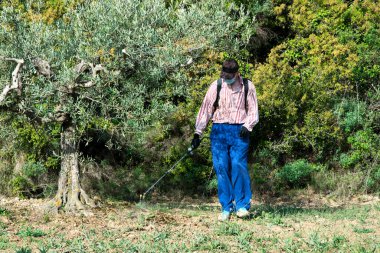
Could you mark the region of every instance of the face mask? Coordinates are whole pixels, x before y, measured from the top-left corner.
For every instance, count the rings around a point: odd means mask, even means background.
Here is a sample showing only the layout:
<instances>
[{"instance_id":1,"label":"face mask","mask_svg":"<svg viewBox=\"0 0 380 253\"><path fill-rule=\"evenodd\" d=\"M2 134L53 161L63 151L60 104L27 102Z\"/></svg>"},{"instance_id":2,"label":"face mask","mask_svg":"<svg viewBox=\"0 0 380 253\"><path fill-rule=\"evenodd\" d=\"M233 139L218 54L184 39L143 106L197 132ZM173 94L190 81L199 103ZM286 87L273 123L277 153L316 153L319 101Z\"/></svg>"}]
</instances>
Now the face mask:
<instances>
[{"instance_id":1,"label":"face mask","mask_svg":"<svg viewBox=\"0 0 380 253\"><path fill-rule=\"evenodd\" d=\"M225 82L229 85L233 84L234 83L236 79L234 78L230 79L225 79Z\"/></svg>"}]
</instances>

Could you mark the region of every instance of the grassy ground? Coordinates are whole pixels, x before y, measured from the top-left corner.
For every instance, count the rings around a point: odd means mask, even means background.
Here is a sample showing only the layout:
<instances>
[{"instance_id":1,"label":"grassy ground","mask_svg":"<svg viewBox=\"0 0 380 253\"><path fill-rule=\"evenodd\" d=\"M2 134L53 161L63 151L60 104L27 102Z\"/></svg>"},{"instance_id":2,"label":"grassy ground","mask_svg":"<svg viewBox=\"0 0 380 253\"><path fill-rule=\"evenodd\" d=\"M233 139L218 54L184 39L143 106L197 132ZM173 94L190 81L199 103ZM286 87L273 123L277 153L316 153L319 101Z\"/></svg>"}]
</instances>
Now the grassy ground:
<instances>
[{"instance_id":1,"label":"grassy ground","mask_svg":"<svg viewBox=\"0 0 380 253\"><path fill-rule=\"evenodd\" d=\"M378 198L366 196L349 201L344 204L324 200L299 202L275 200L271 203L265 202L252 203L256 215L245 220L237 219L235 215L226 223L217 222L219 207L215 200L209 203L197 200L183 200L177 203L170 202L160 203L106 203L102 208L94 210L92 215L72 215L63 213L53 216L44 213L40 207L45 203L41 200L23 200L0 198L0 252L227 252L380 252L380 202Z\"/></svg>"}]
</instances>

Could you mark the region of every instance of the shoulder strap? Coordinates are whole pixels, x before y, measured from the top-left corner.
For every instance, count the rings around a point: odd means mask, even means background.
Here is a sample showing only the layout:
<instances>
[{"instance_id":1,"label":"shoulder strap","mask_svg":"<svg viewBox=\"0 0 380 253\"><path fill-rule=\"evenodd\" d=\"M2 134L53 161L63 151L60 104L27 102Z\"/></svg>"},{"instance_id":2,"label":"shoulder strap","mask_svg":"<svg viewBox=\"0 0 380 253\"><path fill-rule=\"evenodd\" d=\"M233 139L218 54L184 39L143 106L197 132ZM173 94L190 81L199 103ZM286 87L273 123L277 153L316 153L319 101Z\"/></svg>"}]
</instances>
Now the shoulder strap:
<instances>
[{"instance_id":1,"label":"shoulder strap","mask_svg":"<svg viewBox=\"0 0 380 253\"><path fill-rule=\"evenodd\" d=\"M219 103L220 93L222 85L222 80L220 77L217 82L217 91L216 98L213 105L214 111L217 109Z\"/></svg>"},{"instance_id":2,"label":"shoulder strap","mask_svg":"<svg viewBox=\"0 0 380 253\"><path fill-rule=\"evenodd\" d=\"M244 89L245 103L245 110L247 114L248 112L248 106L247 99L249 87L248 86L248 80L247 78L243 78Z\"/></svg>"}]
</instances>

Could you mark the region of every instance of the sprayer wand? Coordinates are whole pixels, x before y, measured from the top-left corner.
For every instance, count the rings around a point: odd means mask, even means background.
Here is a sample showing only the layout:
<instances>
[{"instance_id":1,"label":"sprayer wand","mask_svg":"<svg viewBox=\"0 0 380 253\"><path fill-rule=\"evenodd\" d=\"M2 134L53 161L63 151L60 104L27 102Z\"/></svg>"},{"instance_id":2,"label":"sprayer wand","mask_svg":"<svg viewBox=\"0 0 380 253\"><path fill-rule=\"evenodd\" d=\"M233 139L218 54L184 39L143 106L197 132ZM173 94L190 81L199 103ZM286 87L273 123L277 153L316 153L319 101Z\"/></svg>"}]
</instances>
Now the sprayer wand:
<instances>
[{"instance_id":1,"label":"sprayer wand","mask_svg":"<svg viewBox=\"0 0 380 253\"><path fill-rule=\"evenodd\" d=\"M185 158L188 156L193 154L193 147L189 147L187 151L172 167L168 170L152 185L142 194L140 194L140 202L144 200L146 195L170 172Z\"/></svg>"}]
</instances>

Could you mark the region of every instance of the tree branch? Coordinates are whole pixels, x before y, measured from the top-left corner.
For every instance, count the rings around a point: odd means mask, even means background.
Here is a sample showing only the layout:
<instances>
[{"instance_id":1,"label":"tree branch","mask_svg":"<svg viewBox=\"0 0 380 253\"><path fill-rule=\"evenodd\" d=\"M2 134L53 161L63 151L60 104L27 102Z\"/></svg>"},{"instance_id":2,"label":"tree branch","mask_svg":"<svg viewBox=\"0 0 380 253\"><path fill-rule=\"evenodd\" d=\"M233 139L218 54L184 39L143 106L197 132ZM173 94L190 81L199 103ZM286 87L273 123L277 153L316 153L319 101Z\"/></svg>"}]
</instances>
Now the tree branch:
<instances>
[{"instance_id":1,"label":"tree branch","mask_svg":"<svg viewBox=\"0 0 380 253\"><path fill-rule=\"evenodd\" d=\"M0 60L11 61L13 61L17 63L17 65L12 73L12 80L11 84L6 85L0 95L0 103L4 101L8 93L12 90L17 89L21 90L22 87L21 76L19 72L21 68L24 63L24 59L9 58L1 56L0 55Z\"/></svg>"},{"instance_id":2,"label":"tree branch","mask_svg":"<svg viewBox=\"0 0 380 253\"><path fill-rule=\"evenodd\" d=\"M75 71L79 74L80 74L90 69L91 70L92 78L95 78L99 72L104 70L103 66L101 64L97 64L95 65L91 63L87 63L82 61L82 62L78 64L75 68ZM80 83L76 82L75 84L75 87L89 88L95 85L96 84L92 81L89 81L84 83Z\"/></svg>"}]
</instances>

